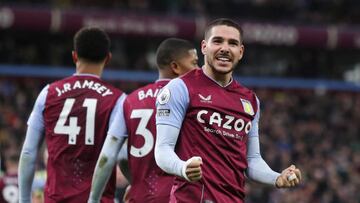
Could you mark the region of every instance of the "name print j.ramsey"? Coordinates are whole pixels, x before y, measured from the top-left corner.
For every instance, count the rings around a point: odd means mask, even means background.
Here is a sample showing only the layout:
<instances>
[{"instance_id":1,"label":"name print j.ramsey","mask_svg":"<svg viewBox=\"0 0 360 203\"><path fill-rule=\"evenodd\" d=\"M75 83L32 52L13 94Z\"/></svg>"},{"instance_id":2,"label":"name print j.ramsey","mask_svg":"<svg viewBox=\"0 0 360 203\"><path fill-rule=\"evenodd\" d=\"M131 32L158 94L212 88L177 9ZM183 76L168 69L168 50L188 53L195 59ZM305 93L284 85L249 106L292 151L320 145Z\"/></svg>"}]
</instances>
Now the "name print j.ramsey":
<instances>
[{"instance_id":1,"label":"name print j.ramsey","mask_svg":"<svg viewBox=\"0 0 360 203\"><path fill-rule=\"evenodd\" d=\"M93 90L104 97L108 95L112 95L113 93L110 89L100 83L89 80L79 81L77 80L73 83L65 83L59 88L60 87L55 87L55 91L56 90L58 94L57 95L58 97L62 95L62 94L72 90L79 89L83 89L85 88Z\"/></svg>"}]
</instances>

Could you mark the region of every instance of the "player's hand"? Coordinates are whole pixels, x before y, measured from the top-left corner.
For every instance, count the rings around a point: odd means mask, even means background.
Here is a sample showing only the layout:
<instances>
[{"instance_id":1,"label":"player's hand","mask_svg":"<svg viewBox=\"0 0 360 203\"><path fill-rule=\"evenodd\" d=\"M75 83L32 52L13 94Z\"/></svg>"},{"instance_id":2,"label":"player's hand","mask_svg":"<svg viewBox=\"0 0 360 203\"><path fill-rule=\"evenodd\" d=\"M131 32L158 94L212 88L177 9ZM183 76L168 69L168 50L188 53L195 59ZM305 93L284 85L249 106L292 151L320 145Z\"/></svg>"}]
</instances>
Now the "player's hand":
<instances>
[{"instance_id":1,"label":"player's hand","mask_svg":"<svg viewBox=\"0 0 360 203\"><path fill-rule=\"evenodd\" d=\"M201 157L191 157L186 163L185 173L186 175L187 180L191 182L199 181L202 177L202 171L201 169L202 161Z\"/></svg>"},{"instance_id":2,"label":"player's hand","mask_svg":"<svg viewBox=\"0 0 360 203\"><path fill-rule=\"evenodd\" d=\"M299 184L301 180L301 171L293 165L291 165L291 166L283 170L281 174L276 180L276 187L281 188L288 188L293 187Z\"/></svg>"}]
</instances>

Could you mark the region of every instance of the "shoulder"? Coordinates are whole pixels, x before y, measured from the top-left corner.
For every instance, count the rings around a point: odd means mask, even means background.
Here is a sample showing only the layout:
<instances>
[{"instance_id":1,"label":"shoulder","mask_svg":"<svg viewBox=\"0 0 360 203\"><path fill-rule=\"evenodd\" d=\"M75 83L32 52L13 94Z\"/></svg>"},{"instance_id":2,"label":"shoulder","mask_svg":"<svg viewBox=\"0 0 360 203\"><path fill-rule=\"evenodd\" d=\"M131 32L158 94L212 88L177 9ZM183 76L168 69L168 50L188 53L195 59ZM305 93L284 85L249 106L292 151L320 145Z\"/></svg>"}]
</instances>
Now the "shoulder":
<instances>
[{"instance_id":1,"label":"shoulder","mask_svg":"<svg viewBox=\"0 0 360 203\"><path fill-rule=\"evenodd\" d=\"M179 78L185 81L190 80L195 78L193 77L197 77L201 75L202 71L202 69L200 68L194 68L196 69L192 70L181 76Z\"/></svg>"},{"instance_id":2,"label":"shoulder","mask_svg":"<svg viewBox=\"0 0 360 203\"><path fill-rule=\"evenodd\" d=\"M66 77L62 79L57 80L49 84L50 87L63 84L68 82L72 80L73 78L73 76L68 76L70 77Z\"/></svg>"},{"instance_id":3,"label":"shoulder","mask_svg":"<svg viewBox=\"0 0 360 203\"><path fill-rule=\"evenodd\" d=\"M144 92L148 90L149 89L151 89L156 85L153 83L149 84L148 84L144 86L138 88L133 91L129 94L128 95L127 99L135 98L137 97L139 92Z\"/></svg>"},{"instance_id":4,"label":"shoulder","mask_svg":"<svg viewBox=\"0 0 360 203\"><path fill-rule=\"evenodd\" d=\"M101 79L99 79L103 85L104 85L113 91L118 95L122 95L124 92L120 89L116 87L112 84L108 82Z\"/></svg>"},{"instance_id":5,"label":"shoulder","mask_svg":"<svg viewBox=\"0 0 360 203\"><path fill-rule=\"evenodd\" d=\"M183 88L187 89L186 82L185 83L184 78L174 78L176 79L172 79L164 88L165 89L169 89L173 91L178 91L176 90L185 89ZM163 93L163 90L162 91Z\"/></svg>"},{"instance_id":6,"label":"shoulder","mask_svg":"<svg viewBox=\"0 0 360 203\"><path fill-rule=\"evenodd\" d=\"M189 92L188 88L182 78L176 78L172 80L162 89L157 97L157 103L162 104L168 103L166 102L169 101L169 100L174 102L187 101L189 96Z\"/></svg>"},{"instance_id":7,"label":"shoulder","mask_svg":"<svg viewBox=\"0 0 360 203\"><path fill-rule=\"evenodd\" d=\"M129 103L138 102L144 100L144 99L149 100L155 100L156 97L159 91L160 91L156 83L152 83L147 85L146 85L135 90L130 93L127 97L125 101L125 102Z\"/></svg>"},{"instance_id":8,"label":"shoulder","mask_svg":"<svg viewBox=\"0 0 360 203\"><path fill-rule=\"evenodd\" d=\"M175 86L175 87L183 89L183 88L187 89L192 87L190 86L197 86L198 83L201 79L202 69L198 68L194 69L181 76L170 81L168 85L166 86L171 86L171 87Z\"/></svg>"},{"instance_id":9,"label":"shoulder","mask_svg":"<svg viewBox=\"0 0 360 203\"><path fill-rule=\"evenodd\" d=\"M255 92L251 89L243 85L236 80L234 78L233 84L233 88L235 88L239 93L244 94L250 96L255 96Z\"/></svg>"}]
</instances>

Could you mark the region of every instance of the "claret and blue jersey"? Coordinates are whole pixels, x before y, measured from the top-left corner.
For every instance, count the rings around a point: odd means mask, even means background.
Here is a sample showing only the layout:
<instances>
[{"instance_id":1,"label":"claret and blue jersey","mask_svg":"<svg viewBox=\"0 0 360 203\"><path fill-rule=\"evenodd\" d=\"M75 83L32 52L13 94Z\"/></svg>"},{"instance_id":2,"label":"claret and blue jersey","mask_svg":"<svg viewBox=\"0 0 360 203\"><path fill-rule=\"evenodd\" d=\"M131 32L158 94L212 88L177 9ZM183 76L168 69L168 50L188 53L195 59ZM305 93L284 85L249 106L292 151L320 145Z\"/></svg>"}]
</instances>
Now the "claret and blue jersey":
<instances>
[{"instance_id":1,"label":"claret and blue jersey","mask_svg":"<svg viewBox=\"0 0 360 203\"><path fill-rule=\"evenodd\" d=\"M191 183L182 178L176 178L171 196L179 202L193 202L202 199L211 202L242 202L244 197L244 186L245 180L244 173L247 167L247 139L253 132L257 137L257 130L251 130L254 123L258 122L255 118L258 108L258 102L254 93L233 80L226 87L222 87L213 80L205 75L202 69L196 69L182 77L171 81L163 90L160 94L157 101L157 125L161 124L170 125L180 129L175 151L181 160L187 160L194 156L198 156L202 157L203 163L202 167L203 173L203 177L199 182Z\"/></svg>"},{"instance_id":2,"label":"claret and blue jersey","mask_svg":"<svg viewBox=\"0 0 360 203\"><path fill-rule=\"evenodd\" d=\"M140 88L128 95L124 103L124 114L126 125L128 132L128 159L129 167L132 179L131 182L131 187L128 196L128 201L131 202L157 202L156 203L169 202L170 191L173 184L174 176L167 174L156 165L154 157L154 149L156 137L156 132L155 119L156 109L155 104L156 98L162 87L163 87L171 80L167 79L162 79Z\"/></svg>"},{"instance_id":3,"label":"claret and blue jersey","mask_svg":"<svg viewBox=\"0 0 360 203\"><path fill-rule=\"evenodd\" d=\"M107 134L109 124L112 120L113 111L120 107L121 101L125 96L122 92L103 80L96 76L88 74L79 74L55 82L45 87L40 94L37 100L28 122L29 127L41 131L45 131L45 139L49 154L47 165L47 180L45 188L45 202L82 202L88 198L90 192L91 182L96 162ZM107 202L113 202L115 189L115 169L105 190L102 201ZM31 138L33 141L38 139ZM32 134L28 136L36 136Z\"/></svg>"}]
</instances>

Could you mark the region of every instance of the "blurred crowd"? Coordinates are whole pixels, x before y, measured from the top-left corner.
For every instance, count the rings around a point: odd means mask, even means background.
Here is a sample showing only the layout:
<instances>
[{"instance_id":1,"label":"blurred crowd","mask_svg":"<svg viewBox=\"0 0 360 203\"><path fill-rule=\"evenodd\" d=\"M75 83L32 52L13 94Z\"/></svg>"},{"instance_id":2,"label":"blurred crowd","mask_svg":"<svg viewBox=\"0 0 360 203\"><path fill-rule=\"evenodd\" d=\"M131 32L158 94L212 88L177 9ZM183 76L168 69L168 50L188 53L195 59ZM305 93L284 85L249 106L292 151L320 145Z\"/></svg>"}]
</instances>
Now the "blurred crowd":
<instances>
[{"instance_id":1,"label":"blurred crowd","mask_svg":"<svg viewBox=\"0 0 360 203\"><path fill-rule=\"evenodd\" d=\"M100 11L130 12L144 14L154 13L165 17L170 15L189 16L200 16L210 19L218 17L229 17L235 20L240 20L260 22L283 23L302 25L336 25L340 27L344 25L358 25L360 21L360 1L352 0L296 0L292 1L278 0L228 0L222 1L212 0L100 0L1 0L4 5L22 5L53 7L65 9L79 7L83 9L96 9ZM245 40L245 56L240 64L241 68L236 69L235 74L246 76L269 76L336 79L344 80L347 71L351 76L351 71L360 66L360 51L356 49L329 49L312 47L290 46L274 46L255 44L248 44ZM71 54L73 33L39 32L32 31L20 32L16 30L0 30L0 64L22 64L60 66L72 66ZM112 36L112 45L113 59L109 67L115 69L142 70L149 71L154 69L155 65L154 57L157 45L165 38L141 36ZM200 39L191 39L197 48L200 55ZM203 64L200 57L199 65Z\"/></svg>"},{"instance_id":2,"label":"blurred crowd","mask_svg":"<svg viewBox=\"0 0 360 203\"><path fill-rule=\"evenodd\" d=\"M280 170L294 162L303 172L304 183L298 188L289 190L275 190L257 185L249 186L249 203L263 202L274 203L289 203L293 202L302 203L360 203L360 195L357 191L360 187L360 130L359 126L360 120L360 93L328 92L304 90L292 91L260 90L256 91L261 103L260 135L262 155L274 169Z\"/></svg>"},{"instance_id":3,"label":"blurred crowd","mask_svg":"<svg viewBox=\"0 0 360 203\"><path fill-rule=\"evenodd\" d=\"M213 0L105 0L39 0L15 0L16 3L36 5L45 5L54 7L67 8L79 7L115 9L140 12L152 12L163 13L171 15L175 15L179 14L208 16L215 17L224 16L251 19L259 19L267 21L293 21L309 23L309 22L316 23L360 23L360 15L358 11L360 7L360 3L355 0L294 0L290 1L284 0L227 0L223 1ZM14 0L2 0L5 2L14 3Z\"/></svg>"},{"instance_id":4,"label":"blurred crowd","mask_svg":"<svg viewBox=\"0 0 360 203\"><path fill-rule=\"evenodd\" d=\"M280 190L254 183L248 182L246 189L248 194L246 203L295 203L360 203L360 194L358 190L360 186L360 129L358 125L360 121L360 94L349 92L331 92L311 90L293 90L255 89L261 103L260 137L262 155L271 167L278 171L293 163L302 170L304 180L302 185L296 189ZM41 89L50 80L23 78L0 78L0 149L2 160L7 158L15 151L19 151L21 144L24 139L27 119L37 96ZM128 93L141 84L125 85L121 82L111 81L118 87L123 89ZM39 158L39 170L44 166L43 159ZM125 180L121 180L120 188L124 187Z\"/></svg>"},{"instance_id":5,"label":"blurred crowd","mask_svg":"<svg viewBox=\"0 0 360 203\"><path fill-rule=\"evenodd\" d=\"M342 50L340 49L332 50L298 47L272 46L249 44L245 43L245 54L235 71L235 75L246 76L265 76L288 77L314 78L337 79L343 80L347 71L355 69L360 63L359 59L360 55L360 50ZM0 64L6 64L60 66L74 67L71 56L72 46L72 34L58 33L30 32L22 32L5 30L0 33ZM155 56L157 45L165 38L155 37L136 37L128 36L124 37L118 36L112 36L112 51L113 57L108 67L112 69L152 71L156 69L155 60ZM193 40L194 45L198 50L199 60L199 65L203 64L202 60L199 40Z\"/></svg>"}]
</instances>

